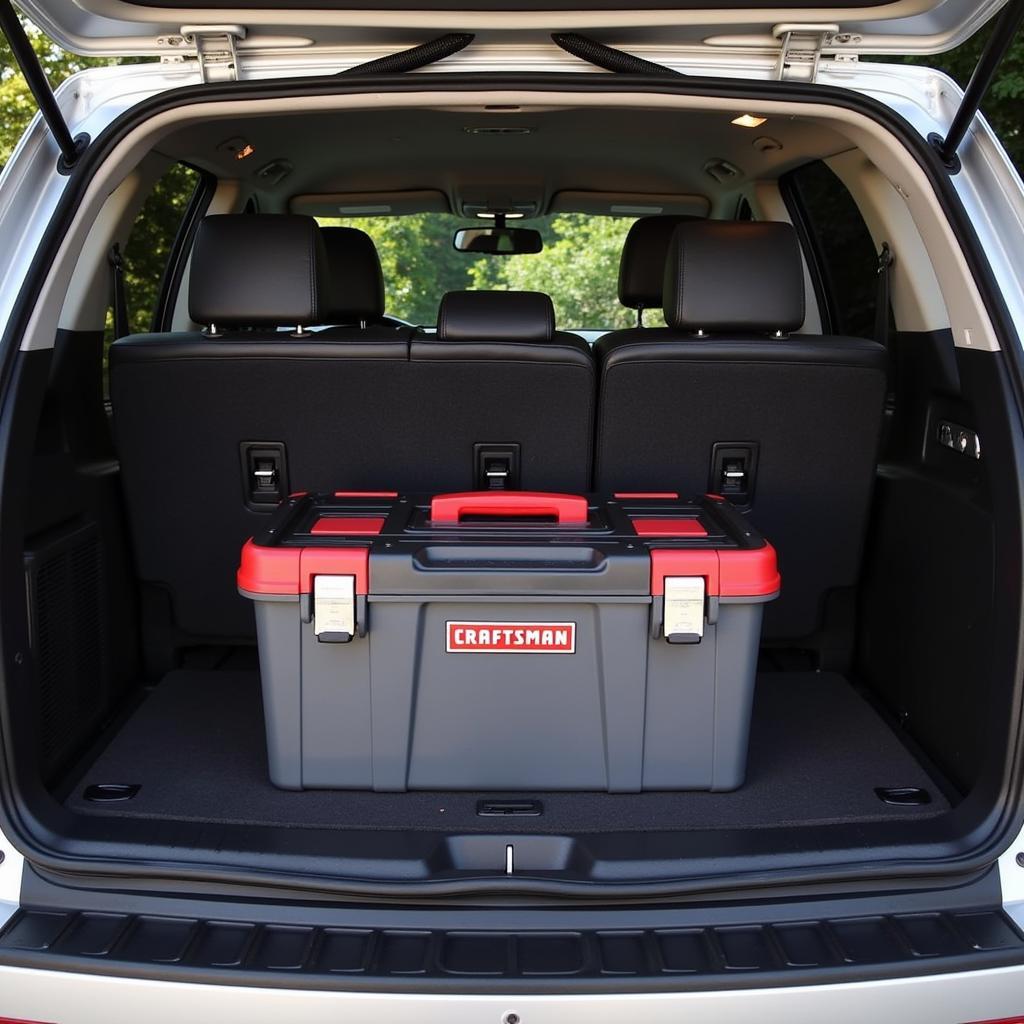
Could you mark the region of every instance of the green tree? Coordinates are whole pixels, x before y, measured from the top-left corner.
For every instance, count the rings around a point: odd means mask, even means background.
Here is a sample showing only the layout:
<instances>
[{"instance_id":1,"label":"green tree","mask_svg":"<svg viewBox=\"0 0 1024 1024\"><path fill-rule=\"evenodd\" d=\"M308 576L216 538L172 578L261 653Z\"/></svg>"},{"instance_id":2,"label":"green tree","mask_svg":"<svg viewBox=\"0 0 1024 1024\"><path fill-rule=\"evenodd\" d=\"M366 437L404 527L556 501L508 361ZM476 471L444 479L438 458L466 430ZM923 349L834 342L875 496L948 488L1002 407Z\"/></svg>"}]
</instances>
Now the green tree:
<instances>
[{"instance_id":1,"label":"green tree","mask_svg":"<svg viewBox=\"0 0 1024 1024\"><path fill-rule=\"evenodd\" d=\"M634 326L637 314L620 305L617 296L618 265L625 237L632 222L632 218L596 217L578 214L562 214L551 219L544 251L540 256L501 257L472 269L473 287L540 291L550 294L555 306L556 322L567 329L610 329ZM645 320L652 326L657 326L656 314L652 311Z\"/></svg>"},{"instance_id":2,"label":"green tree","mask_svg":"<svg viewBox=\"0 0 1024 1024\"><path fill-rule=\"evenodd\" d=\"M126 294L128 301L131 330L138 332L150 330L163 270L186 204L197 182L196 172L177 164L162 177L144 203L124 250ZM0 33L0 171L6 163L38 108L16 63L6 38ZM27 35L43 67L50 85L54 89L69 76L87 68L140 62L140 58L102 58L79 56L63 50L36 28L23 19ZM114 333L108 317L107 332L109 341Z\"/></svg>"},{"instance_id":3,"label":"green tree","mask_svg":"<svg viewBox=\"0 0 1024 1024\"><path fill-rule=\"evenodd\" d=\"M371 236L379 252L386 289L388 312L414 324L431 325L435 324L439 299L446 291L470 288L470 268L476 257L457 252L452 245L453 232L465 222L460 218L443 214L421 213L391 217L317 218L323 226L342 225L361 229Z\"/></svg>"},{"instance_id":4,"label":"green tree","mask_svg":"<svg viewBox=\"0 0 1024 1024\"><path fill-rule=\"evenodd\" d=\"M1019 171L1024 172L1024 112L1020 103L1024 97L1024 32L1019 32L999 68L998 74L982 104L982 110ZM965 88L992 31L990 24L959 47L945 54L902 59L907 62L924 65L942 70Z\"/></svg>"},{"instance_id":5,"label":"green tree","mask_svg":"<svg viewBox=\"0 0 1024 1024\"><path fill-rule=\"evenodd\" d=\"M134 223L123 252L125 268L125 285L130 327L133 334L152 331L154 314L165 268L187 205L200 180L199 172L182 164L173 164L160 179L147 197ZM112 340L112 324L108 322L108 337Z\"/></svg>"},{"instance_id":6,"label":"green tree","mask_svg":"<svg viewBox=\"0 0 1024 1024\"><path fill-rule=\"evenodd\" d=\"M389 313L416 324L434 325L439 301L445 292L464 289L535 290L552 294L558 324L576 328L628 326L635 322L635 315L618 305L616 292L618 261L625 234L632 222L629 218L591 217L572 214L546 219L516 221L516 225L540 230L546 247L540 255L498 256L456 252L452 244L453 231L466 225L466 219L447 214L423 213L397 217L317 218L323 226L344 225L361 229L372 236L381 258Z\"/></svg>"},{"instance_id":7,"label":"green tree","mask_svg":"<svg viewBox=\"0 0 1024 1024\"><path fill-rule=\"evenodd\" d=\"M35 102L15 61L6 37L0 32L0 171L6 163L37 109ZM88 67L107 66L121 61L108 58L94 58L75 55L63 50L32 25L23 19L29 39L45 71L51 87L55 89L65 78Z\"/></svg>"}]
</instances>

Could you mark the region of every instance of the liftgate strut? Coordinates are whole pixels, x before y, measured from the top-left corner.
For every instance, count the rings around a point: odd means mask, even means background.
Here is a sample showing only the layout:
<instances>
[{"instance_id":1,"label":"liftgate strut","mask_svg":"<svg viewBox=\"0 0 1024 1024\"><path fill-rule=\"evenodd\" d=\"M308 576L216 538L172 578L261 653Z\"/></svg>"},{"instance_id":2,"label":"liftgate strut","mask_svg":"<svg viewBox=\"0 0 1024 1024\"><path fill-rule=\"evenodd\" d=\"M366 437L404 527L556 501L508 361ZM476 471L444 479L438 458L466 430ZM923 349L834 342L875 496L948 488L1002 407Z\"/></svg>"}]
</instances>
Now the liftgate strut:
<instances>
[{"instance_id":1,"label":"liftgate strut","mask_svg":"<svg viewBox=\"0 0 1024 1024\"><path fill-rule=\"evenodd\" d=\"M961 168L957 152L1003 60L1024 20L1024 0L1011 0L998 17L992 33L967 86L961 103L945 137L933 132L928 140L937 151L948 168L955 173Z\"/></svg>"},{"instance_id":2,"label":"liftgate strut","mask_svg":"<svg viewBox=\"0 0 1024 1024\"><path fill-rule=\"evenodd\" d=\"M89 136L85 133L72 137L38 58L10 0L0 0L0 27L7 39L14 57L61 152L61 157L58 166L62 173L69 173L89 143Z\"/></svg>"}]
</instances>

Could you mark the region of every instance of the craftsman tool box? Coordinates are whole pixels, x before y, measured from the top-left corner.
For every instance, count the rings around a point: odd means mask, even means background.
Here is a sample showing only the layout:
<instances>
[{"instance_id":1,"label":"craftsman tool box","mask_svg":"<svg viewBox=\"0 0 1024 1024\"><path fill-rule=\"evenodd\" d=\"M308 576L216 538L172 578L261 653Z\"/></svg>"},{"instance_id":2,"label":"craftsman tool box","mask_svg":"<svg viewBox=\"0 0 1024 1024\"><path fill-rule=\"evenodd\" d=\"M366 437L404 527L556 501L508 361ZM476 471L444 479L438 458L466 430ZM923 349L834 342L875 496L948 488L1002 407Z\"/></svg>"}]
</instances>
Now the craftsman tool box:
<instances>
[{"instance_id":1,"label":"craftsman tool box","mask_svg":"<svg viewBox=\"0 0 1024 1024\"><path fill-rule=\"evenodd\" d=\"M278 787L402 790L730 790L743 782L763 603L777 596L780 584L775 551L726 500L711 495L690 503L667 494L622 494L606 497L507 491L430 495L353 492L294 496L282 504L264 533L245 544L238 574L239 591L255 603L271 779Z\"/></svg>"}]
</instances>

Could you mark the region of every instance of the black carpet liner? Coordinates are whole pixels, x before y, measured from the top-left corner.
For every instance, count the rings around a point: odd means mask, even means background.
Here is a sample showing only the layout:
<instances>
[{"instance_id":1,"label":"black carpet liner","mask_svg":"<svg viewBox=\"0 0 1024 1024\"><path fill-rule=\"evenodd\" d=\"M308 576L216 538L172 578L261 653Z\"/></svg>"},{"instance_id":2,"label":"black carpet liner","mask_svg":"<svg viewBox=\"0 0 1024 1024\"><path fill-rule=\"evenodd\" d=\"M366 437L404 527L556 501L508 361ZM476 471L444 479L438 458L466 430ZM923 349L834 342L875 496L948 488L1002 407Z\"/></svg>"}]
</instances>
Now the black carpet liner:
<instances>
[{"instance_id":1,"label":"black carpet liner","mask_svg":"<svg viewBox=\"0 0 1024 1024\"><path fill-rule=\"evenodd\" d=\"M587 832L776 827L797 823L831 823L931 816L949 809L935 785L886 724L839 674L806 672L764 674L758 678L747 783L733 793L668 792L634 794L572 793L509 794L438 792L385 794L351 791L282 791L268 782L258 676L252 671L180 671L169 674L140 707L86 774L66 805L83 813L151 818L342 829L431 829L488 832ZM503 800L518 795L542 799L543 816L484 818L475 813L478 798L492 795ZM129 802L100 805L83 800L83 788L94 783L140 783L139 794ZM923 807L892 807L879 800L874 787L924 787L931 793L932 803ZM528 737L524 737L524 756L528 756Z\"/></svg>"}]
</instances>

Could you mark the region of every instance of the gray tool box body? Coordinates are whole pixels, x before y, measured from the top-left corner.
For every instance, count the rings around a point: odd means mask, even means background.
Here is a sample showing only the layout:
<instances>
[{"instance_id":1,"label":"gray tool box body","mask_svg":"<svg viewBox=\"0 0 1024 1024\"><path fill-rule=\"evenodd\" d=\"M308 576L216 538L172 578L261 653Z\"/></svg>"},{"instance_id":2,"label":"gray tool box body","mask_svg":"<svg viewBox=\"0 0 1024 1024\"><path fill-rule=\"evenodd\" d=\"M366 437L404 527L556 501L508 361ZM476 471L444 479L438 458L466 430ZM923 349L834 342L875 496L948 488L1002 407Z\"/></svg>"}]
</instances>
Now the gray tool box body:
<instances>
[{"instance_id":1,"label":"gray tool box body","mask_svg":"<svg viewBox=\"0 0 1024 1024\"><path fill-rule=\"evenodd\" d=\"M240 591L255 601L271 779L283 788L354 788L371 790L581 790L734 789L743 782L762 608L779 590L774 552L727 503L710 498L693 505L671 497L629 496L606 500L574 496L485 493L428 498L372 495L300 496L285 503L268 532L246 545L239 574Z\"/></svg>"}]
</instances>

